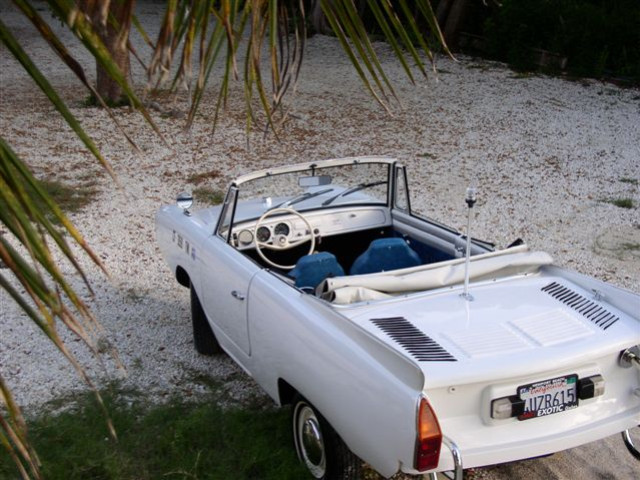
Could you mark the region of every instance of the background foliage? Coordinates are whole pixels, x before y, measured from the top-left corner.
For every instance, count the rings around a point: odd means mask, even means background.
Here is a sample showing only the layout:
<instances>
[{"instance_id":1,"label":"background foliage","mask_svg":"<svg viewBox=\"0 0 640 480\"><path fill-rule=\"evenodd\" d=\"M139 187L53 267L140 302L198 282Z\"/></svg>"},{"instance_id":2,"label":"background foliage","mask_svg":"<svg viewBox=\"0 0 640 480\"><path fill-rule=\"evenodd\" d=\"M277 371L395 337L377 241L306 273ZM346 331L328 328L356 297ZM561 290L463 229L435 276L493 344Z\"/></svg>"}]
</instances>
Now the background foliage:
<instances>
[{"instance_id":1,"label":"background foliage","mask_svg":"<svg viewBox=\"0 0 640 480\"><path fill-rule=\"evenodd\" d=\"M488 43L488 53L521 69L534 69L532 47L558 53L568 58L567 72L579 76L600 77L604 76L625 77L640 82L640 2L636 0L504 0L501 7L495 8L483 27Z\"/></svg>"}]
</instances>

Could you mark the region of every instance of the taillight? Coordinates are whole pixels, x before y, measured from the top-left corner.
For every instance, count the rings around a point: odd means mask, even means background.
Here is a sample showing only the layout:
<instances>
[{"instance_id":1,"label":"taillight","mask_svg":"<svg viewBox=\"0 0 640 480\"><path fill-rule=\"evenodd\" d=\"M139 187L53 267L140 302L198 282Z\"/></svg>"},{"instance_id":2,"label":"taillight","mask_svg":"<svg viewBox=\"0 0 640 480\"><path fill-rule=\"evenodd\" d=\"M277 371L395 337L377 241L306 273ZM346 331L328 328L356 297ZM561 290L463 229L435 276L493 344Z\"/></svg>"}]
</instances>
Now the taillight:
<instances>
[{"instance_id":1,"label":"taillight","mask_svg":"<svg viewBox=\"0 0 640 480\"><path fill-rule=\"evenodd\" d=\"M431 470L438 466L439 459L442 440L442 435L438 421L436 416L427 400L423 397L420 401L418 412L418 433L416 449L415 469L419 471Z\"/></svg>"}]
</instances>

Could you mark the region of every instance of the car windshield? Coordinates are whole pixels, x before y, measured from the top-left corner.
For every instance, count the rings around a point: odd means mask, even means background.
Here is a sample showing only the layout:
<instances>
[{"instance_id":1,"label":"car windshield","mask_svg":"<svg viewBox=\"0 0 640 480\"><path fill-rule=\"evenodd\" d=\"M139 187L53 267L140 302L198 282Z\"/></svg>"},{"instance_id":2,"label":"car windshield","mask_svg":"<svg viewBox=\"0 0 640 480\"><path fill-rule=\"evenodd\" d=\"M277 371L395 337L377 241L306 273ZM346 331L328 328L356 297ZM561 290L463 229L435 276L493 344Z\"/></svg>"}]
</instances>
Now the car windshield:
<instances>
[{"instance_id":1,"label":"car windshield","mask_svg":"<svg viewBox=\"0 0 640 480\"><path fill-rule=\"evenodd\" d=\"M234 222L257 218L268 210L278 208L293 208L299 211L336 207L359 204L387 204L389 168L389 163L369 163L363 162L309 169L263 176L245 181L238 185L238 200Z\"/></svg>"}]
</instances>

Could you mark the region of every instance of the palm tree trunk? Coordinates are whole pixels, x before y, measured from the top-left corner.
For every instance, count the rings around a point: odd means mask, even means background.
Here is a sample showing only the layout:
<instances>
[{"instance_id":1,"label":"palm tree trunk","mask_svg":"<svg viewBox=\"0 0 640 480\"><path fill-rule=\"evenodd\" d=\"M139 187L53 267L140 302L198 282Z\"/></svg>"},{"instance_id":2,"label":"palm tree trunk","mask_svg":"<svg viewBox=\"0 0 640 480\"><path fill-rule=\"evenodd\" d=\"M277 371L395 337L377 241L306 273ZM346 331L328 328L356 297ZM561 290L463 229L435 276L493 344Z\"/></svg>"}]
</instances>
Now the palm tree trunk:
<instances>
[{"instance_id":1,"label":"palm tree trunk","mask_svg":"<svg viewBox=\"0 0 640 480\"><path fill-rule=\"evenodd\" d=\"M314 0L312 3L310 18L310 22L312 27L314 31L318 33L325 34L331 31L331 29L322 10L321 5L321 0Z\"/></svg>"},{"instance_id":2,"label":"palm tree trunk","mask_svg":"<svg viewBox=\"0 0 640 480\"><path fill-rule=\"evenodd\" d=\"M469 5L469 0L442 0L438 5L436 13L437 19L443 33L447 45L452 49L456 49L460 32L466 19Z\"/></svg>"},{"instance_id":3,"label":"palm tree trunk","mask_svg":"<svg viewBox=\"0 0 640 480\"><path fill-rule=\"evenodd\" d=\"M114 0L108 1L82 0L79 7L88 15L97 33L126 79L130 76L130 62L129 51L127 46L135 0ZM96 90L107 104L116 105L128 102L119 84L96 62L97 78Z\"/></svg>"}]
</instances>

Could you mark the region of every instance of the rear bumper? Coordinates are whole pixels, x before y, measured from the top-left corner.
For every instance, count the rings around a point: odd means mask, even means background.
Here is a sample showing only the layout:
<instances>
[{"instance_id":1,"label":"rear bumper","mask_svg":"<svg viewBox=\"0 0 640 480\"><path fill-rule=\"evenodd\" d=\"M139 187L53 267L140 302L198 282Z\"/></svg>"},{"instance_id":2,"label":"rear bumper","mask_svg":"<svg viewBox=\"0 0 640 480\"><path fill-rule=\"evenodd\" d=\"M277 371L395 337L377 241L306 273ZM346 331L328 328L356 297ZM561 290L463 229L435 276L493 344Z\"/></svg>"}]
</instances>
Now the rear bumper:
<instances>
[{"instance_id":1,"label":"rear bumper","mask_svg":"<svg viewBox=\"0 0 640 480\"><path fill-rule=\"evenodd\" d=\"M506 442L497 450L495 446L488 448L479 448L467 450L463 454L457 444L447 436L443 437L443 445L438 468L428 473L430 479L436 479L435 472L449 472L451 480L463 480L463 468L470 468L504 463L543 456L582 445L621 432L624 443L631 455L640 461L640 452L631 439L628 430L636 425L640 425L640 408L632 415L622 415L614 420L610 419L594 424L588 429L582 428L530 442L520 442L516 443ZM410 469L402 469L404 473L415 475L425 475L425 472L420 472ZM637 423L629 426L629 421Z\"/></svg>"},{"instance_id":2,"label":"rear bumper","mask_svg":"<svg viewBox=\"0 0 640 480\"><path fill-rule=\"evenodd\" d=\"M443 434L451 439L457 447L464 468L478 467L522 460L550 454L596 441L632 428L640 424L640 369L620 367L617 355L607 355L601 359L580 366L535 374L529 377L508 380L503 382L460 385L454 387L435 389L430 392L429 399L438 417ZM517 385L526 385L530 380L551 378L575 372L580 379L601 373L605 380L605 391L603 395L581 401L578 407L561 413L520 421L515 418L499 420L491 418L491 400L516 393ZM444 443L437 471L450 471L456 468L453 452Z\"/></svg>"},{"instance_id":3,"label":"rear bumper","mask_svg":"<svg viewBox=\"0 0 640 480\"><path fill-rule=\"evenodd\" d=\"M506 437L501 444L494 444L489 447L481 448L461 449L459 454L462 458L464 468L468 468L503 463L541 456L564 450L588 443L622 432L635 426L640 423L640 406L632 411L628 411L614 417L591 423L586 427L582 427L560 433L525 441L510 442ZM438 471L447 471L452 470L456 467L451 450L443 448L440 459Z\"/></svg>"}]
</instances>

